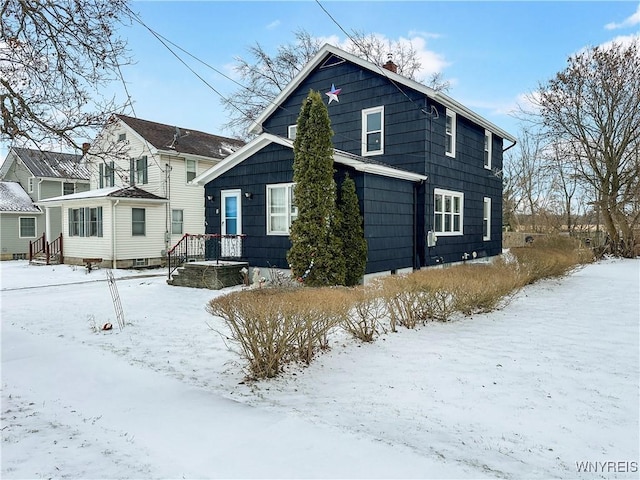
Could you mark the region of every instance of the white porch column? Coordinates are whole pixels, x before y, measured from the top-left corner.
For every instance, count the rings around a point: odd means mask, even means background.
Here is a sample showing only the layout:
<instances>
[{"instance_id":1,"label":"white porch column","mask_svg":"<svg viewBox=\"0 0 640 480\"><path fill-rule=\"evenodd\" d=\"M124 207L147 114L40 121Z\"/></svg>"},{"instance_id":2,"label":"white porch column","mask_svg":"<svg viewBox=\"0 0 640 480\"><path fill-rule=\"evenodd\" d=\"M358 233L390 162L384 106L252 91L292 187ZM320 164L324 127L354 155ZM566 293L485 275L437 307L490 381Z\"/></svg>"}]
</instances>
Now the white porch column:
<instances>
[{"instance_id":1,"label":"white porch column","mask_svg":"<svg viewBox=\"0 0 640 480\"><path fill-rule=\"evenodd\" d=\"M45 229L46 241L50 243L53 239L52 238L51 215L51 207L47 206L45 208Z\"/></svg>"}]
</instances>

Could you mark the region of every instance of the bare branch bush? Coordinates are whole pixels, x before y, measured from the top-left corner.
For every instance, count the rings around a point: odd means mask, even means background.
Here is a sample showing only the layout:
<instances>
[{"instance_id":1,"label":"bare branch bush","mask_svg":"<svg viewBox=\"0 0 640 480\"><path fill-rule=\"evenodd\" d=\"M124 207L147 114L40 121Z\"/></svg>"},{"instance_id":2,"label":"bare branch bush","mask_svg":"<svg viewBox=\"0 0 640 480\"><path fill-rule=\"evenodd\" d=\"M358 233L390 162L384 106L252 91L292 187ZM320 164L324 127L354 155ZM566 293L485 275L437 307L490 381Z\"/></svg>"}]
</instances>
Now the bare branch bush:
<instances>
[{"instance_id":1,"label":"bare branch bush","mask_svg":"<svg viewBox=\"0 0 640 480\"><path fill-rule=\"evenodd\" d=\"M380 333L384 331L383 320L387 315L387 309L378 284L368 286L359 286L349 290L351 307L346 314L341 325L343 329L355 338L363 342L373 342Z\"/></svg>"}]
</instances>

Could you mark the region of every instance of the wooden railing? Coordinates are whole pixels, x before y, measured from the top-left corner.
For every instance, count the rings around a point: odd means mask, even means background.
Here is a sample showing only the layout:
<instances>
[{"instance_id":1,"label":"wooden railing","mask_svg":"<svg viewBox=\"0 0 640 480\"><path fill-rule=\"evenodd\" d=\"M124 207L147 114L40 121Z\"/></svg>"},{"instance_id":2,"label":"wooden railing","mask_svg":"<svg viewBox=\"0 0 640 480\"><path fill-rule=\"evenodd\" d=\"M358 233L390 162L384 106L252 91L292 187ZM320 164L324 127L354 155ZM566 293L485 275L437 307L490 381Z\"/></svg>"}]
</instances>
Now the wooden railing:
<instances>
[{"instance_id":1,"label":"wooden railing","mask_svg":"<svg viewBox=\"0 0 640 480\"><path fill-rule=\"evenodd\" d=\"M167 252L168 277L171 278L172 273L184 263L196 261L217 261L230 259L239 259L243 257L243 246L245 235L196 234L184 234L180 241Z\"/></svg>"},{"instance_id":2,"label":"wooden railing","mask_svg":"<svg viewBox=\"0 0 640 480\"><path fill-rule=\"evenodd\" d=\"M46 239L46 234L43 232L42 236L33 241L29 241L29 263L39 254L46 254L46 250L48 246Z\"/></svg>"},{"instance_id":3,"label":"wooden railing","mask_svg":"<svg viewBox=\"0 0 640 480\"><path fill-rule=\"evenodd\" d=\"M64 263L63 250L63 239L62 234L51 242L46 242L46 235L44 232L43 235L35 240L29 242L29 262L31 262L40 254L49 266L52 258L57 260L56 263Z\"/></svg>"}]
</instances>

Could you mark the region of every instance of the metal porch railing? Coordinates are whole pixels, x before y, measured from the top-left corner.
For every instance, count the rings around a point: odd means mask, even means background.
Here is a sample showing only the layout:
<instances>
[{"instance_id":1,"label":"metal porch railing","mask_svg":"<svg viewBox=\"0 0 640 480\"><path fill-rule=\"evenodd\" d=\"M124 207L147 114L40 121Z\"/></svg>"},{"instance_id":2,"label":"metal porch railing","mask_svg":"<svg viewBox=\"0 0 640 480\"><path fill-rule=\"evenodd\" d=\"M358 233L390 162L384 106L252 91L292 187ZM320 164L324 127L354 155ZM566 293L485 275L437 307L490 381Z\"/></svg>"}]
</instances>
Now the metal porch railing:
<instances>
[{"instance_id":1,"label":"metal porch railing","mask_svg":"<svg viewBox=\"0 0 640 480\"><path fill-rule=\"evenodd\" d=\"M168 277L171 278L172 273L179 267L185 263L196 261L209 261L232 260L243 258L243 247L245 235L196 234L184 234L180 241L167 252Z\"/></svg>"}]
</instances>

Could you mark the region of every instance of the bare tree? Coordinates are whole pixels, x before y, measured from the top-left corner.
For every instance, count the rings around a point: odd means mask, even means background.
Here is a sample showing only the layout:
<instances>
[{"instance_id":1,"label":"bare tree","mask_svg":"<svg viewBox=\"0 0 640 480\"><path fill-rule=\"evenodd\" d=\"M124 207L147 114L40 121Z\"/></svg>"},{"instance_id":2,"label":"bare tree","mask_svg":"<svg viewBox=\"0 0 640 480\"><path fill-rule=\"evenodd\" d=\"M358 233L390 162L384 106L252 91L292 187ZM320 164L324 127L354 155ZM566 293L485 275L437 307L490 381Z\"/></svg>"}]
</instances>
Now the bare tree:
<instances>
[{"instance_id":1,"label":"bare tree","mask_svg":"<svg viewBox=\"0 0 640 480\"><path fill-rule=\"evenodd\" d=\"M539 134L523 127L519 136L519 141L514 152L506 156L503 168L505 187L503 191L503 195L507 208L512 208L512 212L506 212L506 215L511 215L510 222L518 224L527 223L529 228L534 232L542 228L537 220L549 210L550 196L550 178L544 160L544 140ZM522 216L522 220L517 219Z\"/></svg>"},{"instance_id":2,"label":"bare tree","mask_svg":"<svg viewBox=\"0 0 640 480\"><path fill-rule=\"evenodd\" d=\"M0 140L16 143L31 143L38 146L54 142L80 149L81 140L94 136L96 128L104 126L110 114L121 109L112 98L104 98L101 94L107 84L119 76L120 67L129 61L124 41L117 36L115 28L117 24L128 18L129 12L126 0L0 0Z\"/></svg>"},{"instance_id":3,"label":"bare tree","mask_svg":"<svg viewBox=\"0 0 640 480\"><path fill-rule=\"evenodd\" d=\"M248 58L237 57L235 69L244 85L222 101L230 120L223 127L239 138L246 138L248 127L316 54L324 43L301 28L295 32L295 42L280 46L275 55L271 55L258 42L248 48ZM386 63L390 54L397 67L398 74L414 79L421 66L416 50L409 44L387 41L375 35L353 32L346 51L381 66ZM433 74L428 85L437 90L447 90L450 84L439 74Z\"/></svg>"},{"instance_id":4,"label":"bare tree","mask_svg":"<svg viewBox=\"0 0 640 480\"><path fill-rule=\"evenodd\" d=\"M581 178L595 190L600 214L609 237L612 253L628 257L634 255L634 231L640 218L639 200L640 188L640 39L626 45L614 42L609 45L590 48L569 58L567 67L548 82L540 85L534 100L539 109L539 117L548 137L572 145L574 149L571 160Z\"/></svg>"}]
</instances>

